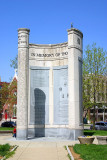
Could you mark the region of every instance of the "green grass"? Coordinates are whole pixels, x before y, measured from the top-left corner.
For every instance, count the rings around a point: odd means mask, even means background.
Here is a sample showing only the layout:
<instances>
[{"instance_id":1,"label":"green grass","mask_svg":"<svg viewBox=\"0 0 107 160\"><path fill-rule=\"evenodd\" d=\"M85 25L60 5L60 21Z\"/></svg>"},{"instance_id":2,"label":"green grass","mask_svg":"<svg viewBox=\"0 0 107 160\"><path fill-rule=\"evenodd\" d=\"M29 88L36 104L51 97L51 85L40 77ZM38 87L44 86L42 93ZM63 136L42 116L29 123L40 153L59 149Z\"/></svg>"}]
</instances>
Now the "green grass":
<instances>
[{"instance_id":1,"label":"green grass","mask_svg":"<svg viewBox=\"0 0 107 160\"><path fill-rule=\"evenodd\" d=\"M67 148L68 147L64 146L65 150L67 150Z\"/></svg>"},{"instance_id":2,"label":"green grass","mask_svg":"<svg viewBox=\"0 0 107 160\"><path fill-rule=\"evenodd\" d=\"M107 136L107 131L99 130L84 130L84 135L85 135L88 136L86 135L93 136Z\"/></svg>"},{"instance_id":3,"label":"green grass","mask_svg":"<svg viewBox=\"0 0 107 160\"><path fill-rule=\"evenodd\" d=\"M0 127L0 131L8 131L6 130L11 131L14 129L10 127Z\"/></svg>"},{"instance_id":4,"label":"green grass","mask_svg":"<svg viewBox=\"0 0 107 160\"><path fill-rule=\"evenodd\" d=\"M84 126L90 126L90 124L84 124Z\"/></svg>"},{"instance_id":5,"label":"green grass","mask_svg":"<svg viewBox=\"0 0 107 160\"><path fill-rule=\"evenodd\" d=\"M89 145L83 144L75 144L73 148L76 153L80 154L80 155L83 160L107 160L107 145L102 145L88 144Z\"/></svg>"},{"instance_id":6,"label":"green grass","mask_svg":"<svg viewBox=\"0 0 107 160\"><path fill-rule=\"evenodd\" d=\"M8 159L8 158L13 156L15 153L15 151L11 151L13 152L9 152L5 157L4 160Z\"/></svg>"},{"instance_id":7,"label":"green grass","mask_svg":"<svg viewBox=\"0 0 107 160\"><path fill-rule=\"evenodd\" d=\"M8 144L3 144L5 145L0 145L0 156L4 156L10 151L10 147L12 147Z\"/></svg>"},{"instance_id":8,"label":"green grass","mask_svg":"<svg viewBox=\"0 0 107 160\"><path fill-rule=\"evenodd\" d=\"M7 143L7 144L0 145L0 156L4 158L4 160L12 156L13 156L14 153L15 155L15 149L16 151L17 145L16 147L14 146L11 146L11 145ZM11 151L13 147L14 147L14 151Z\"/></svg>"},{"instance_id":9,"label":"green grass","mask_svg":"<svg viewBox=\"0 0 107 160\"><path fill-rule=\"evenodd\" d=\"M70 155L68 153L67 157L68 155L69 160L72 160Z\"/></svg>"}]
</instances>

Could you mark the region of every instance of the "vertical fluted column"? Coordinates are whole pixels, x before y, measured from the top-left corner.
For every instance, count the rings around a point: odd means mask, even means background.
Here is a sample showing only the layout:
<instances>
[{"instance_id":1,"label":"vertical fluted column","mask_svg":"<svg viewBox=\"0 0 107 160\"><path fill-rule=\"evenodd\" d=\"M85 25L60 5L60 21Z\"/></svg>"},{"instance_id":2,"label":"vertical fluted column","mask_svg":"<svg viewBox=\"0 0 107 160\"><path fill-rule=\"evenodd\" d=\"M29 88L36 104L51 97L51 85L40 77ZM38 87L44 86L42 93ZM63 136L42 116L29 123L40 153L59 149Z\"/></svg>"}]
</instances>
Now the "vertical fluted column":
<instances>
[{"instance_id":1,"label":"vertical fluted column","mask_svg":"<svg viewBox=\"0 0 107 160\"><path fill-rule=\"evenodd\" d=\"M28 135L28 91L29 81L28 83L29 77L29 34L30 30L29 29L21 28L19 29L18 30L18 87L17 104L17 139L27 139Z\"/></svg>"},{"instance_id":2,"label":"vertical fluted column","mask_svg":"<svg viewBox=\"0 0 107 160\"><path fill-rule=\"evenodd\" d=\"M75 132L77 128L77 130L82 129L82 120L81 122L82 116L82 42L83 34L78 30L74 28L72 28L68 30L68 77L69 99L69 128L73 129L74 131ZM74 135L74 139L77 134L75 133Z\"/></svg>"}]
</instances>

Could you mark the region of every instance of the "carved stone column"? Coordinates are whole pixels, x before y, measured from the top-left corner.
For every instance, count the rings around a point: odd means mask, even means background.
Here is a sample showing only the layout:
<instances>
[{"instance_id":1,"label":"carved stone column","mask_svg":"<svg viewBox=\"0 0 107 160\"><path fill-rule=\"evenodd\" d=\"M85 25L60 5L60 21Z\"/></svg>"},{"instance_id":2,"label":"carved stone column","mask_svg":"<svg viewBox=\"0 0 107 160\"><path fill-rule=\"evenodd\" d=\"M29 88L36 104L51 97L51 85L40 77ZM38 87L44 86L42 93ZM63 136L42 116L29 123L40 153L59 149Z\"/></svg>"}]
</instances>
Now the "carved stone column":
<instances>
[{"instance_id":1,"label":"carved stone column","mask_svg":"<svg viewBox=\"0 0 107 160\"><path fill-rule=\"evenodd\" d=\"M29 75L29 34L30 30L29 29L21 28L19 29L18 30L18 87L17 104L17 139L23 139L23 140L27 139L28 135L28 91L29 81L28 83Z\"/></svg>"},{"instance_id":2,"label":"carved stone column","mask_svg":"<svg viewBox=\"0 0 107 160\"><path fill-rule=\"evenodd\" d=\"M82 99L82 42L83 34L78 30L74 28L72 28L68 30L68 80L69 104L69 127L72 131L73 136L74 134L74 139L77 139L78 135L81 135L82 133Z\"/></svg>"}]
</instances>

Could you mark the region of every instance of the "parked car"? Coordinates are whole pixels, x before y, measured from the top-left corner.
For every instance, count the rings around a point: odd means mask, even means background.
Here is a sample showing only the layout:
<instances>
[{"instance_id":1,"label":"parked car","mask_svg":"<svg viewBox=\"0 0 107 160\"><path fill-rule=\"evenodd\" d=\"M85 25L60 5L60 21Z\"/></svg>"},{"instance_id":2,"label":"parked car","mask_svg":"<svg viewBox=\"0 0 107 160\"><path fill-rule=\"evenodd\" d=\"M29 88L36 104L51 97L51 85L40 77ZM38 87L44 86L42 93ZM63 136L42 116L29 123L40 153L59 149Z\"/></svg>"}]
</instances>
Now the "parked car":
<instances>
[{"instance_id":1,"label":"parked car","mask_svg":"<svg viewBox=\"0 0 107 160\"><path fill-rule=\"evenodd\" d=\"M107 125L107 122L104 123Z\"/></svg>"},{"instance_id":2,"label":"parked car","mask_svg":"<svg viewBox=\"0 0 107 160\"><path fill-rule=\"evenodd\" d=\"M96 122L95 125L95 130L107 130L107 123L105 122L101 122L103 121L99 122ZM92 126L91 124L90 129L93 129L93 125Z\"/></svg>"},{"instance_id":3,"label":"parked car","mask_svg":"<svg viewBox=\"0 0 107 160\"><path fill-rule=\"evenodd\" d=\"M5 121L7 122L3 122L1 125L1 127L12 127L16 126L16 123L12 121Z\"/></svg>"}]
</instances>

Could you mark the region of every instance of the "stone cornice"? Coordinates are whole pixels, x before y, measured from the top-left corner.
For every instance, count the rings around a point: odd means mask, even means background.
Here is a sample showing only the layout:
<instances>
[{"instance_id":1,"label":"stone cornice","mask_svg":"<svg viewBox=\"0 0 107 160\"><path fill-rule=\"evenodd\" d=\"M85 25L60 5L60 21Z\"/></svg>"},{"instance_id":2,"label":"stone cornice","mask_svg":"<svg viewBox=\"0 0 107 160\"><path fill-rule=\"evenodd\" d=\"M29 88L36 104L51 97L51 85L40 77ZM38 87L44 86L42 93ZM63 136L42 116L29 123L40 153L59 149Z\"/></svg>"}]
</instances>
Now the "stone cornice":
<instances>
[{"instance_id":1,"label":"stone cornice","mask_svg":"<svg viewBox=\"0 0 107 160\"><path fill-rule=\"evenodd\" d=\"M30 29L24 28L20 28L19 27L18 32L21 31L25 31L30 32Z\"/></svg>"},{"instance_id":2,"label":"stone cornice","mask_svg":"<svg viewBox=\"0 0 107 160\"><path fill-rule=\"evenodd\" d=\"M75 45L70 45L72 46L68 46L68 49L74 48L80 50L83 54L83 50L79 47Z\"/></svg>"},{"instance_id":3,"label":"stone cornice","mask_svg":"<svg viewBox=\"0 0 107 160\"><path fill-rule=\"evenodd\" d=\"M72 28L67 30L68 31L68 35L73 33L77 33L78 34L82 36L80 37L83 37L83 33L79 30L75 28Z\"/></svg>"},{"instance_id":4,"label":"stone cornice","mask_svg":"<svg viewBox=\"0 0 107 160\"><path fill-rule=\"evenodd\" d=\"M68 46L68 42L63 42L65 43L53 44L29 44L29 47L32 48L39 48L37 47L42 48L51 48L49 49L54 48L67 47Z\"/></svg>"}]
</instances>

